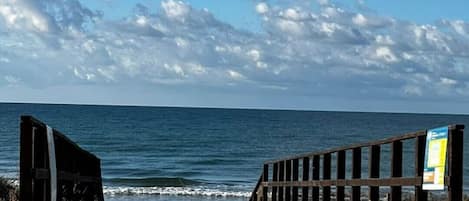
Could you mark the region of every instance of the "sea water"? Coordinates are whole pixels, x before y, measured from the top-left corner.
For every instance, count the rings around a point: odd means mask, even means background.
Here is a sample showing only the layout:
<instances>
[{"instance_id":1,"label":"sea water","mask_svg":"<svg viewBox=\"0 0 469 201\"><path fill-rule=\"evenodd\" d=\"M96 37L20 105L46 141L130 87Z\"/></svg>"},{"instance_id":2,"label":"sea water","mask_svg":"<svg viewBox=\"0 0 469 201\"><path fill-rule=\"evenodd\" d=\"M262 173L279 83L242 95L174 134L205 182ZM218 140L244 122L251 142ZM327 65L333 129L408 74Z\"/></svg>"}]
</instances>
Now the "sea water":
<instances>
[{"instance_id":1,"label":"sea water","mask_svg":"<svg viewBox=\"0 0 469 201\"><path fill-rule=\"evenodd\" d=\"M105 198L112 201L148 201L153 200L184 201L188 200L239 201L248 199L261 172L263 161L301 153L324 150L340 146L380 139L410 132L452 124L469 124L469 115L409 114L306 111L188 108L111 106L55 105L35 104L0 104L0 176L14 179L18 177L19 163L19 123L20 115L32 115L59 130L82 147L101 158ZM465 174L464 185L466 192L469 185L469 136L466 135L464 142ZM389 146L383 146L383 156L380 175L389 177ZM404 142L404 164L413 164L413 142ZM404 175L412 176L414 173L412 167L404 165ZM365 163L363 175L367 175Z\"/></svg>"}]
</instances>

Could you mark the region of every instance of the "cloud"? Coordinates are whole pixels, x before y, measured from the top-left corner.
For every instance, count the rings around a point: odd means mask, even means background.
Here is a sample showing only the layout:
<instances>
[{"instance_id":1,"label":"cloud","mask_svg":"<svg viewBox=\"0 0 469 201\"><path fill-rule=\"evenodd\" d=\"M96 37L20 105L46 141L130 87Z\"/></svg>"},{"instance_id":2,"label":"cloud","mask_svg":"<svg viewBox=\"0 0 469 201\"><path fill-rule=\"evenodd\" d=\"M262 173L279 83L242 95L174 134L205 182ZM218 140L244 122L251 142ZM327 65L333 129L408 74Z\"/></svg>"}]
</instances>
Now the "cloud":
<instances>
[{"instance_id":1,"label":"cloud","mask_svg":"<svg viewBox=\"0 0 469 201\"><path fill-rule=\"evenodd\" d=\"M191 7L181 1L170 0L168 1L163 1L161 4L161 6L166 15L170 18L176 19L183 20L190 11L191 9Z\"/></svg>"},{"instance_id":2,"label":"cloud","mask_svg":"<svg viewBox=\"0 0 469 201\"><path fill-rule=\"evenodd\" d=\"M160 85L175 86L198 86L218 89L237 88L241 94L246 89L264 91L281 91L286 95L317 96L329 96L345 98L371 97L385 99L413 98L417 100L437 97L449 100L455 97L469 98L469 52L469 24L460 20L443 20L434 24L420 24L367 13L358 13L346 10L327 1L319 1L319 10L315 11L307 9L299 3L279 4L257 3L254 8L262 20L262 30L256 32L237 29L217 19L208 11L194 8L184 1L168 0L162 1L159 10L154 12L140 4L136 6L135 12L122 19L102 19L100 12L91 10L77 0L46 0L42 1L24 0L0 0L0 74L3 79L0 85L19 85L34 88L74 85L108 85L133 84L149 87Z\"/></svg>"},{"instance_id":3,"label":"cloud","mask_svg":"<svg viewBox=\"0 0 469 201\"><path fill-rule=\"evenodd\" d=\"M260 14L264 14L268 12L269 8L267 4L268 3L262 2L260 4L259 2L256 6L256 11Z\"/></svg>"}]
</instances>

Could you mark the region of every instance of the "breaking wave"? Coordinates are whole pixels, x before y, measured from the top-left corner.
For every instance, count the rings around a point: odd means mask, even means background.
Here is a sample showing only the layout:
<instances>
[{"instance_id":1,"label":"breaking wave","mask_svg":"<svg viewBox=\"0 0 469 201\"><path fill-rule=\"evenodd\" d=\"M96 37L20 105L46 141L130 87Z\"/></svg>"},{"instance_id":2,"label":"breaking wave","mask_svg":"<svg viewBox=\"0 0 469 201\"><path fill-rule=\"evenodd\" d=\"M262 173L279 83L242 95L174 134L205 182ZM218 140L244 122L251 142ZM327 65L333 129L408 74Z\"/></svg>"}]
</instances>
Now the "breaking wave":
<instances>
[{"instance_id":1,"label":"breaking wave","mask_svg":"<svg viewBox=\"0 0 469 201\"><path fill-rule=\"evenodd\" d=\"M161 195L184 196L196 196L219 197L249 197L251 193L243 191L227 190L220 188L203 187L199 186L195 187L113 187L105 186L103 190L105 195L111 196L134 195Z\"/></svg>"}]
</instances>

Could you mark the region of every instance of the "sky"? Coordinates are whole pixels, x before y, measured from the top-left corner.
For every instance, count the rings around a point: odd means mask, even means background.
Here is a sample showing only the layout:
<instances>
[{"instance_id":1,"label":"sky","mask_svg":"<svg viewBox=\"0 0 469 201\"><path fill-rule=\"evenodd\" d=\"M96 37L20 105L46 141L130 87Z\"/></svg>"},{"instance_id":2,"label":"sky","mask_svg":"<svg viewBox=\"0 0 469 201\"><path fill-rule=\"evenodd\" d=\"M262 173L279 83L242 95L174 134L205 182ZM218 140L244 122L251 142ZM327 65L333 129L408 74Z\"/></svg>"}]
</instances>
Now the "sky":
<instances>
[{"instance_id":1,"label":"sky","mask_svg":"<svg viewBox=\"0 0 469 201\"><path fill-rule=\"evenodd\" d=\"M409 2L402 0L391 1L363 0L350 1L336 0L209 1L195 0L182 1L172 0L0 0L0 102L169 106L248 108L392 112L447 113L469 113L469 17L464 8L469 8L469 3L459 0L448 2L434 0Z\"/></svg>"}]
</instances>

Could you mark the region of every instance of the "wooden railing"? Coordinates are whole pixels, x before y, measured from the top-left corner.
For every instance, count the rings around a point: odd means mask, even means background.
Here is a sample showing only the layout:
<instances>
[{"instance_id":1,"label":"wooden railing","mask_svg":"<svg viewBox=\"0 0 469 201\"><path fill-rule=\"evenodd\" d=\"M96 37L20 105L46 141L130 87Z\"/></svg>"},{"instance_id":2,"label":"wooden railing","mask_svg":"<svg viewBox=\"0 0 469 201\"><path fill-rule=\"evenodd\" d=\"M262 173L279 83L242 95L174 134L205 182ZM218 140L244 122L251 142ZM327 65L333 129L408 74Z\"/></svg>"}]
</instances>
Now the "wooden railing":
<instances>
[{"instance_id":1,"label":"wooden railing","mask_svg":"<svg viewBox=\"0 0 469 201\"><path fill-rule=\"evenodd\" d=\"M342 201L346 200L359 201L363 198L362 190L367 188L366 200L379 201L382 194L380 187L389 187L388 199L392 201L402 201L402 187L409 186L414 188L413 195L415 201L428 201L428 191L422 190L426 137L426 130L395 137L323 151L304 154L277 160L268 161L264 163L262 173L249 201L310 201L328 201L333 200ZM448 129L447 158L447 172L444 183L447 188L447 195L448 201L462 201L463 193L463 125L450 125ZM413 149L414 159L412 164L404 164L408 166L413 166L415 173L412 177L403 177L403 144L407 141L414 141L415 145ZM390 177L382 177L380 173L382 146L390 144ZM362 178L362 154L364 150L368 151L368 178ZM346 179L347 161L347 152L351 152L350 178ZM332 158L335 158L336 177L332 180L331 175ZM350 187L351 191L345 191L345 187Z\"/></svg>"},{"instance_id":2,"label":"wooden railing","mask_svg":"<svg viewBox=\"0 0 469 201\"><path fill-rule=\"evenodd\" d=\"M30 116L21 116L20 135L20 201L54 201L71 200L104 201L101 176L100 159L94 155L82 149L76 144L58 131L49 127L40 121Z\"/></svg>"}]
</instances>

